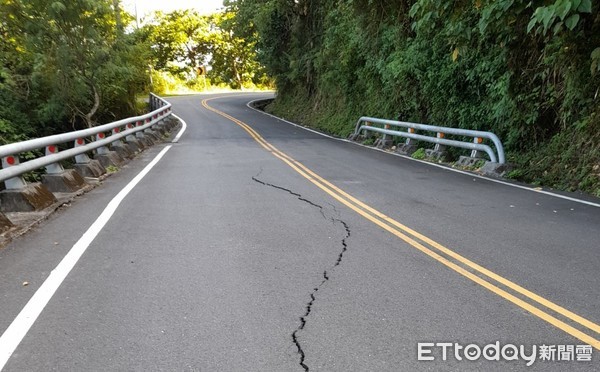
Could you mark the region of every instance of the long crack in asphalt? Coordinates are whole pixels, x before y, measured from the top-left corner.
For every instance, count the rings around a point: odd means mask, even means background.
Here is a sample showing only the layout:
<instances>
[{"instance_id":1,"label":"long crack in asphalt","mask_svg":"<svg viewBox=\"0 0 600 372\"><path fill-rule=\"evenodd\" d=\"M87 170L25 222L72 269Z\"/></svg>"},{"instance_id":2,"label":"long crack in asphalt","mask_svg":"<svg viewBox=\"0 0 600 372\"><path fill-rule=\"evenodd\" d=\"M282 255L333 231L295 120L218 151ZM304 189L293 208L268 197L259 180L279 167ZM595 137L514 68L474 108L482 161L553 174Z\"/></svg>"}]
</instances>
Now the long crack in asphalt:
<instances>
[{"instance_id":1,"label":"long crack in asphalt","mask_svg":"<svg viewBox=\"0 0 600 372\"><path fill-rule=\"evenodd\" d=\"M330 280L329 273L341 264L344 255L348 249L347 240L351 236L351 231L347 223L340 219L326 216L324 207L305 198L302 195L291 190L283 187L268 183L257 178L262 173L262 169L257 176L252 177L253 181L263 185L284 191L294 196L299 200L319 209L320 212L324 219L328 220L335 224L337 223L342 225L345 230L345 237L341 240L342 249L337 258L333 266L328 270L324 270L323 274L323 278L319 285L314 288L310 295L310 300L306 305L304 315L300 317L300 325L292 334L292 340L295 345L300 356L300 365L305 371L309 371L309 367L305 363L306 356L298 337L298 333L303 330L306 325L308 317L316 300L316 294L322 286Z\"/></svg>"}]
</instances>

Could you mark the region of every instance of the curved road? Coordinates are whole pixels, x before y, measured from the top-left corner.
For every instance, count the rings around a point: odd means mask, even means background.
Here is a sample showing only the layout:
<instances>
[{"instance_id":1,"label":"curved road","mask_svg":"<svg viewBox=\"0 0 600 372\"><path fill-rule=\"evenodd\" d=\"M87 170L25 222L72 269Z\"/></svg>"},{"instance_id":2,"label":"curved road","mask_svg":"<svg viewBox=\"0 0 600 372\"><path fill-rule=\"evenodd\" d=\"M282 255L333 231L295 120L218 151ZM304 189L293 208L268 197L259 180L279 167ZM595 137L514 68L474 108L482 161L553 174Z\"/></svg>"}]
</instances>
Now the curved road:
<instances>
[{"instance_id":1,"label":"curved road","mask_svg":"<svg viewBox=\"0 0 600 372\"><path fill-rule=\"evenodd\" d=\"M315 371L518 370L598 370L600 342L600 207L522 189L324 137L248 108L245 103L266 94L173 97L174 112L188 123L179 143L153 147L96 188L56 214L33 231L0 250L0 333L8 328L40 286L111 201L160 151L164 155L126 196L58 288L8 360L2 371ZM525 357L537 346L537 358L529 369L520 354L512 361L488 361L472 347L474 361L456 359L454 343L484 345L524 345ZM568 345L553 352L554 362L540 360L540 345ZM452 343L443 361L443 346L421 346L422 355L436 360L418 361L418 343ZM585 359L586 349L577 345L592 345L592 361L556 361L559 356Z\"/></svg>"}]
</instances>

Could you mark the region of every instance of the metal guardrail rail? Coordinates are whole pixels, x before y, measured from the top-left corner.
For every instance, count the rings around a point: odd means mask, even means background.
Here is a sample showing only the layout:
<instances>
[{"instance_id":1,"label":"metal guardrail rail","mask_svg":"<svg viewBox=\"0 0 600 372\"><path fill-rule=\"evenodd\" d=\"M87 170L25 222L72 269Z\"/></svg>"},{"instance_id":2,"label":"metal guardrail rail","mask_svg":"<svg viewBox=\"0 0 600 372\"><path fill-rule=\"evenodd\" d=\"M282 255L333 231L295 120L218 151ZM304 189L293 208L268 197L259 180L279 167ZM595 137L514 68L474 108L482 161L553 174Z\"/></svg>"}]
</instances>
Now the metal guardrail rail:
<instances>
[{"instance_id":1,"label":"metal guardrail rail","mask_svg":"<svg viewBox=\"0 0 600 372\"><path fill-rule=\"evenodd\" d=\"M409 145L410 139L454 147L463 148L486 153L492 162L501 164L505 164L505 156L503 146L500 140L494 133L490 132L446 127L391 120L369 117L361 117L358 121L355 128L354 136L358 136L365 131L370 131L380 133L386 135L406 138ZM473 143L443 138L445 134L470 137L474 139ZM414 133L417 130L437 133L436 137ZM482 143L485 138L492 142L496 150L495 152L491 146ZM407 132L390 129L394 127L407 128ZM384 125L382 129L371 124L377 124Z\"/></svg>"},{"instance_id":2,"label":"metal guardrail rail","mask_svg":"<svg viewBox=\"0 0 600 372\"><path fill-rule=\"evenodd\" d=\"M103 148L154 126L171 115L171 104L156 95L151 94L149 103L152 111L148 114L124 119L92 128L43 137L0 146L0 157L2 161L2 168L0 172L0 182L4 181L7 189L17 189L23 186L23 182L20 177L24 173L44 167L48 170L59 161L75 158L77 163L80 163L78 157L90 151ZM25 152L45 148L45 155L25 162L21 163L19 155ZM67 143L74 142L73 147L62 151L58 151L58 145ZM86 139L93 139L86 143Z\"/></svg>"}]
</instances>

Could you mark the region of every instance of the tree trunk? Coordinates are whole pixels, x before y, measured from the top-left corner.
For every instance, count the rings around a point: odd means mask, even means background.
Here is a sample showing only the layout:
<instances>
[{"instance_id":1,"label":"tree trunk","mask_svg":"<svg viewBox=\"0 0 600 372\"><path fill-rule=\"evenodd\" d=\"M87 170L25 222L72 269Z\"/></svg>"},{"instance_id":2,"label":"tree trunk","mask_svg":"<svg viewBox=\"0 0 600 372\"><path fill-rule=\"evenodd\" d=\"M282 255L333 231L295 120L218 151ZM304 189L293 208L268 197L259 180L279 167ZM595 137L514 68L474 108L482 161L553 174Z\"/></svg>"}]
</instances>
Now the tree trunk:
<instances>
[{"instance_id":1,"label":"tree trunk","mask_svg":"<svg viewBox=\"0 0 600 372\"><path fill-rule=\"evenodd\" d=\"M94 103L92 107L89 112L85 114L84 119L86 123L86 125L90 128L95 126L94 124L93 117L97 111L100 105L100 96L95 86L91 85L94 97Z\"/></svg>"},{"instance_id":2,"label":"tree trunk","mask_svg":"<svg viewBox=\"0 0 600 372\"><path fill-rule=\"evenodd\" d=\"M241 90L243 90L243 84L241 76L237 67L237 64L234 58L233 63L233 70L235 78L235 79Z\"/></svg>"}]
</instances>

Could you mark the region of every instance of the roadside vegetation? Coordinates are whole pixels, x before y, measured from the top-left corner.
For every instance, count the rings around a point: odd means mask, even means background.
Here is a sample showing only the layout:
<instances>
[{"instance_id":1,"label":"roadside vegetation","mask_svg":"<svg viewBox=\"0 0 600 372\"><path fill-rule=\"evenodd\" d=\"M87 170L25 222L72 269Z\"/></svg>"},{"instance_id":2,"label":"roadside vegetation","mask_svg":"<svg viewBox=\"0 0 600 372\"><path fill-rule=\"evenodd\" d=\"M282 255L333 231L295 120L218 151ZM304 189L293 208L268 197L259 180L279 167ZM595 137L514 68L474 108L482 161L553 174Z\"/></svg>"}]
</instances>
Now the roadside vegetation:
<instances>
[{"instance_id":1,"label":"roadside vegetation","mask_svg":"<svg viewBox=\"0 0 600 372\"><path fill-rule=\"evenodd\" d=\"M138 23L134 17L123 11L120 0L74 0L64 1L28 0L0 0L0 144L8 143L98 125L136 114L146 109L144 100L150 90L161 93L204 91L212 88L231 89L272 87L272 83L255 59L255 41L240 38L234 30L237 20L231 11L205 16L191 10L168 13L155 12Z\"/></svg>"},{"instance_id":2,"label":"roadside vegetation","mask_svg":"<svg viewBox=\"0 0 600 372\"><path fill-rule=\"evenodd\" d=\"M278 96L269 109L277 114L339 136L349 135L358 117L364 115L490 131L499 135L507 148L510 162L516 165L511 178L572 191L581 190L600 196L600 5L590 0L552 0L548 1L482 0L455 2L428 0L357 0L351 1L315 0L282 1L278 0L237 0L228 4L236 13L237 24L245 26L246 37L260 36L256 39L259 60L276 81Z\"/></svg>"}]
</instances>

